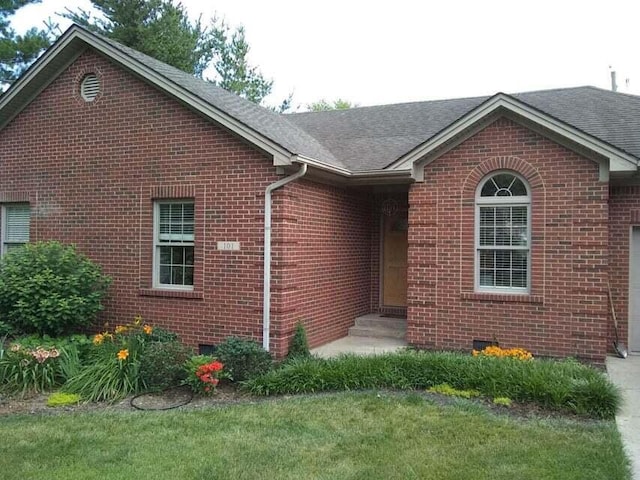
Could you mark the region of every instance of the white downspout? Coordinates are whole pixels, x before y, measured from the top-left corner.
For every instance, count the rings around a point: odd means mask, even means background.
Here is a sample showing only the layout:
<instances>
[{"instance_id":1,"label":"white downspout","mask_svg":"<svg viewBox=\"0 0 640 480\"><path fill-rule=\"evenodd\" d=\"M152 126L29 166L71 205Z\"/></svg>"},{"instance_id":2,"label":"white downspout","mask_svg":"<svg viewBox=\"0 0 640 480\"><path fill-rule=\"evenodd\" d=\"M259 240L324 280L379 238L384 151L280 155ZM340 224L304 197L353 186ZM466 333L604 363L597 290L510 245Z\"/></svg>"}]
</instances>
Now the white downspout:
<instances>
[{"instance_id":1,"label":"white downspout","mask_svg":"<svg viewBox=\"0 0 640 480\"><path fill-rule=\"evenodd\" d=\"M272 196L272 192L282 187L288 183L297 180L305 175L308 167L306 163L303 163L298 171L294 174L279 180L271 184L266 188L265 193L264 224L264 275L263 298L263 348L269 352L270 336L270 317L271 295L270 289L271 277L271 232L272 228L271 215L272 207L271 202Z\"/></svg>"}]
</instances>

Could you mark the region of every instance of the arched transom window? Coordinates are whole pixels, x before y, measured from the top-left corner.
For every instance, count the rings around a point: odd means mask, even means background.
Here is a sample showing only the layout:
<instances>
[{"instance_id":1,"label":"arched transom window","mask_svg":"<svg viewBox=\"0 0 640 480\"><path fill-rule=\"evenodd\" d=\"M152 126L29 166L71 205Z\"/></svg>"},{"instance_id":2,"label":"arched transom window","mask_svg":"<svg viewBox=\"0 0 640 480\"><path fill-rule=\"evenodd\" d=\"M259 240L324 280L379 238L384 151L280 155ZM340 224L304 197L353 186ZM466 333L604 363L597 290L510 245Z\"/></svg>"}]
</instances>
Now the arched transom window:
<instances>
[{"instance_id":1,"label":"arched transom window","mask_svg":"<svg viewBox=\"0 0 640 480\"><path fill-rule=\"evenodd\" d=\"M531 201L528 187L525 181L516 174L504 171L490 174L478 187L476 198L476 287L478 291L507 293L528 293L530 286L530 205Z\"/></svg>"}]
</instances>

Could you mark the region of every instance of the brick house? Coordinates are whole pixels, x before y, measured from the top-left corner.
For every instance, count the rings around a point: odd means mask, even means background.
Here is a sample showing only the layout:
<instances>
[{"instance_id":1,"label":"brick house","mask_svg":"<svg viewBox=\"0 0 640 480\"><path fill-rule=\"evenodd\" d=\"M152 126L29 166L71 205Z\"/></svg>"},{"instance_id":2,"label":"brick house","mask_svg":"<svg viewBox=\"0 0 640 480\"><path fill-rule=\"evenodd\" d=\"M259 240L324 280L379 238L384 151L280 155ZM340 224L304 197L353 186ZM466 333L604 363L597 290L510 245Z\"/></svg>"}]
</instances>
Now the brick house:
<instances>
[{"instance_id":1,"label":"brick house","mask_svg":"<svg viewBox=\"0 0 640 480\"><path fill-rule=\"evenodd\" d=\"M114 279L101 321L123 322L140 313L147 321L173 329L190 345L214 345L231 334L255 337L279 357L285 354L296 322L304 322L312 347L345 336L356 317L376 311L406 317L407 343L431 349L471 349L474 340L497 341L502 345L526 347L538 355L574 356L601 363L614 337L607 292L610 283L623 340L640 352L640 98L586 87L484 97L369 107L340 111L281 115L262 108L121 45L73 25L0 99L0 187L2 252L20 242L53 239L75 244Z\"/></svg>"}]
</instances>

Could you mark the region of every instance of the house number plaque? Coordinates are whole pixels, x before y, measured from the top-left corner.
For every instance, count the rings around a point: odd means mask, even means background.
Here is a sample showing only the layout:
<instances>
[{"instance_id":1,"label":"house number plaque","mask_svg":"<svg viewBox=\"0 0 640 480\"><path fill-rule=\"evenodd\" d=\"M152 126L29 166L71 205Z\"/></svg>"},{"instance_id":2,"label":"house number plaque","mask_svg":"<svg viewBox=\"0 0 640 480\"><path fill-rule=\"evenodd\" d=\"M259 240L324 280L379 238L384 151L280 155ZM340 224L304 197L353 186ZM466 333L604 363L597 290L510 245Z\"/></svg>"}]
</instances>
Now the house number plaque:
<instances>
[{"instance_id":1,"label":"house number plaque","mask_svg":"<svg viewBox=\"0 0 640 480\"><path fill-rule=\"evenodd\" d=\"M217 245L218 250L227 251L239 251L240 249L240 242L234 241L219 241L218 240Z\"/></svg>"}]
</instances>

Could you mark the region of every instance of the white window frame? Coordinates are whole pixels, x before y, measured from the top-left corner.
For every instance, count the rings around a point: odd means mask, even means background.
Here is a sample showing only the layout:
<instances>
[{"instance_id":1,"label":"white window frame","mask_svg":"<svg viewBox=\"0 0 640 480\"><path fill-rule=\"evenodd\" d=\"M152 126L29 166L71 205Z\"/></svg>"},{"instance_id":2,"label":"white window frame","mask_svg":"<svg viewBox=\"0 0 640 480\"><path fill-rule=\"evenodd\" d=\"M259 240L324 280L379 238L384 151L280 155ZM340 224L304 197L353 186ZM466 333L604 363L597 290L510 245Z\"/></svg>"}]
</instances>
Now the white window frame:
<instances>
[{"instance_id":1,"label":"white window frame","mask_svg":"<svg viewBox=\"0 0 640 480\"><path fill-rule=\"evenodd\" d=\"M6 246L10 245L23 245L29 243L30 239L30 228L31 224L30 213L30 205L27 203L10 203L8 204L3 204L1 212L2 218L2 226L0 240L0 255L4 256L9 250ZM29 219L27 229L27 239L23 242L9 242L7 238L8 226L7 222L8 220L8 211L20 207L29 209Z\"/></svg>"},{"instance_id":2,"label":"white window frame","mask_svg":"<svg viewBox=\"0 0 640 480\"><path fill-rule=\"evenodd\" d=\"M484 177L477 187L475 199L475 217L474 234L475 238L474 245L475 291L479 293L510 294L530 294L531 290L531 199L530 188L527 181L515 172L506 170L494 171ZM526 207L527 215L526 236L527 246L496 246L490 247L480 245L480 213L481 207ZM527 257L526 288L516 287L484 286L480 284L480 250L506 250L511 251L518 250L527 250ZM494 177L501 174L507 174L512 175L519 179L524 185L527 192L527 196L482 197L481 192L484 185Z\"/></svg>"},{"instance_id":3,"label":"white window frame","mask_svg":"<svg viewBox=\"0 0 640 480\"><path fill-rule=\"evenodd\" d=\"M195 203L193 199L178 199L176 200L155 200L153 205L154 209L153 215L153 288L160 289L171 290L192 291L195 285L181 285L160 283L160 247L172 246L181 247L193 247L195 256L195 231L194 234L194 240L190 242L168 243L164 243L160 241L160 206L170 204L194 204L194 230L195 228ZM195 260L194 262L194 275L195 273Z\"/></svg>"}]
</instances>

